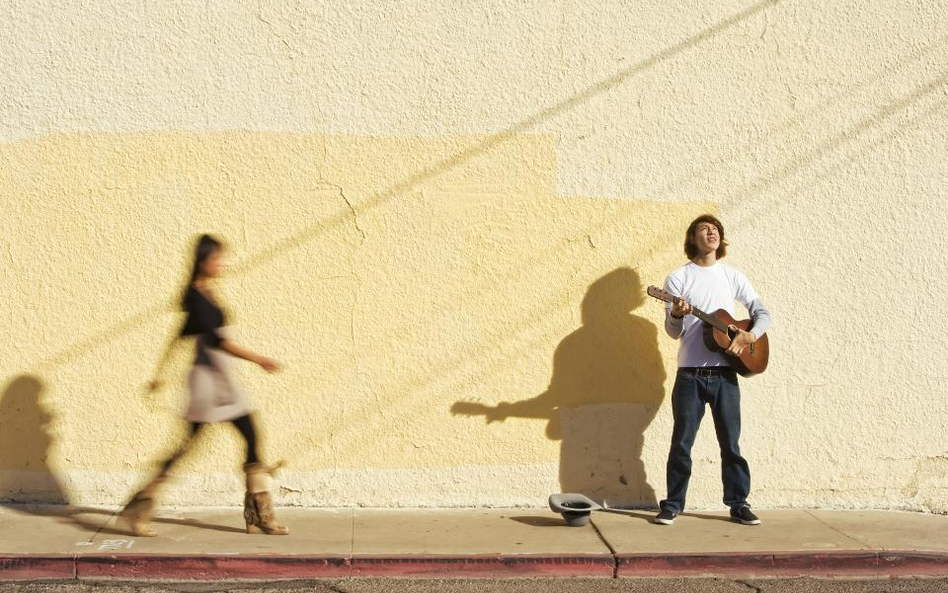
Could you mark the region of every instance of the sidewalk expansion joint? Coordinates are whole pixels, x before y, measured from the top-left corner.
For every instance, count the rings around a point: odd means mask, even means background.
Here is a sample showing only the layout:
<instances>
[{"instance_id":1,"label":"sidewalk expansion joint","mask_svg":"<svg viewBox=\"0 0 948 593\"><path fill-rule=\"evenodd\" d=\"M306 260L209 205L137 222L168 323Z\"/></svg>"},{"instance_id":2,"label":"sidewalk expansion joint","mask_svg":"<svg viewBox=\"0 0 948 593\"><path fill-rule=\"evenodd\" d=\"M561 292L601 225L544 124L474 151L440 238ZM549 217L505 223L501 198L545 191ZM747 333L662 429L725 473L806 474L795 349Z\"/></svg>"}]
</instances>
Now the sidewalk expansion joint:
<instances>
[{"instance_id":1,"label":"sidewalk expansion joint","mask_svg":"<svg viewBox=\"0 0 948 593\"><path fill-rule=\"evenodd\" d=\"M872 549L874 546L838 529L822 520L807 509L803 509L803 512L808 515L821 524L846 538L856 542L867 549Z\"/></svg>"},{"instance_id":2,"label":"sidewalk expansion joint","mask_svg":"<svg viewBox=\"0 0 948 593\"><path fill-rule=\"evenodd\" d=\"M590 520L590 522L597 535L600 540L609 550L613 560L613 578L618 578L619 564L619 558L616 550L606 538L600 529L599 529L594 520Z\"/></svg>"}]
</instances>

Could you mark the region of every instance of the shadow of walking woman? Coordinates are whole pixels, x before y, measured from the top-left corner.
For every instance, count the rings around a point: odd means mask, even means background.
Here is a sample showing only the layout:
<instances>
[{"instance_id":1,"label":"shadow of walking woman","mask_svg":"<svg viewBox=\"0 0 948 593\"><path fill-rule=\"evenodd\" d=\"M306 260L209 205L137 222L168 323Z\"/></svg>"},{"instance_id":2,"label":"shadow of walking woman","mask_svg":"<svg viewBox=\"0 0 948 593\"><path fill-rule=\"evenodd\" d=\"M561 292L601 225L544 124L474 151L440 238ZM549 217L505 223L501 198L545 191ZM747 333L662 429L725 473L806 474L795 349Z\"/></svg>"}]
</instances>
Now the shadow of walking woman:
<instances>
[{"instance_id":1,"label":"shadow of walking woman","mask_svg":"<svg viewBox=\"0 0 948 593\"><path fill-rule=\"evenodd\" d=\"M52 428L55 418L45 403L45 386L41 379L33 375L25 374L14 377L6 386L0 399L0 503L69 504L59 479L49 465L54 443Z\"/></svg>"}]
</instances>

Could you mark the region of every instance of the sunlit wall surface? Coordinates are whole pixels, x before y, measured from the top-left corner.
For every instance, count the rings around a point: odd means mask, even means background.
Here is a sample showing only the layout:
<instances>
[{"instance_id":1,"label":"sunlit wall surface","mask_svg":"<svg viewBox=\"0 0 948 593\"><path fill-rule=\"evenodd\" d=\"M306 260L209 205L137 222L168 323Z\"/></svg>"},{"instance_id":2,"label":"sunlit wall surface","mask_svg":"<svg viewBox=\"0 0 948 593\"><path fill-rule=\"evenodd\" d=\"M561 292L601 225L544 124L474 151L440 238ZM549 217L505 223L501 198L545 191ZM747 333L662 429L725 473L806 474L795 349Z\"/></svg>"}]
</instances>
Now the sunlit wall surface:
<instances>
[{"instance_id":1,"label":"sunlit wall surface","mask_svg":"<svg viewBox=\"0 0 948 593\"><path fill-rule=\"evenodd\" d=\"M773 313L771 368L743 383L743 450L751 465L754 506L877 507L948 512L948 420L944 296L948 289L944 205L948 196L948 11L941 2L488 2L393 2L7 2L0 5L0 463L0 500L117 505L183 440L189 344L176 343L162 391L144 393L156 363L183 318L177 308L195 233L213 231L227 240L229 271L219 282L236 341L284 362L284 372L270 376L244 362L235 375L256 404L266 458L289 463L279 478L278 504L393 506L542 505L551 492L579 491L614 504L649 506L664 496L676 344L661 331L663 307L644 292L682 262L683 228L696 215L710 211L722 218L731 247L726 261L747 274ZM240 505L242 446L235 430L223 425L203 433L164 494L168 504ZM709 416L695 446L690 506L717 509L721 496L718 450Z\"/></svg>"}]
</instances>

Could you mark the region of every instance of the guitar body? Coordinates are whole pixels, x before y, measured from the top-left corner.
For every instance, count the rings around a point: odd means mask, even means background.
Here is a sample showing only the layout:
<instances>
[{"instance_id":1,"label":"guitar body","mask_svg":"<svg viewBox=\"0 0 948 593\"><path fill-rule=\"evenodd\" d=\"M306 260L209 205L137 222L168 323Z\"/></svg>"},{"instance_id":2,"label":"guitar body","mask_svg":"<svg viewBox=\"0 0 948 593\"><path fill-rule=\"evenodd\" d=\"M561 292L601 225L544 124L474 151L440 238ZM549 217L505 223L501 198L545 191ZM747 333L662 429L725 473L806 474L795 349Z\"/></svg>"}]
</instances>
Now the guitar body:
<instances>
[{"instance_id":1,"label":"guitar body","mask_svg":"<svg viewBox=\"0 0 948 593\"><path fill-rule=\"evenodd\" d=\"M746 347L739 357L728 356L731 365L737 373L744 377L749 377L763 372L767 367L769 356L769 342L765 333L754 343ZM730 344L734 336L732 331L724 332L708 323L704 323L704 341L709 349L725 351ZM720 309L709 315L718 320L723 327L735 326L744 331L749 331L751 327L751 320L735 320L726 310Z\"/></svg>"}]
</instances>

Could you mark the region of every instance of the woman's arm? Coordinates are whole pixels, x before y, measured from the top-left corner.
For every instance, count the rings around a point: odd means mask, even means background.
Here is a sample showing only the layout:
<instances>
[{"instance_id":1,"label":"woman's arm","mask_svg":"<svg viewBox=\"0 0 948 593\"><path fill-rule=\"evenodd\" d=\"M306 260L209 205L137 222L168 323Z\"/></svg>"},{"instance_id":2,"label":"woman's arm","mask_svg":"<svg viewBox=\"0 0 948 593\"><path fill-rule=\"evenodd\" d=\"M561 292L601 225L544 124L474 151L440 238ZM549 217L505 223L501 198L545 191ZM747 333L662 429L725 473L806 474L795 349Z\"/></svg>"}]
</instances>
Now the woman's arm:
<instances>
[{"instance_id":1,"label":"woman's arm","mask_svg":"<svg viewBox=\"0 0 948 593\"><path fill-rule=\"evenodd\" d=\"M280 370L280 364L276 361L270 358L260 355L240 346L228 339L221 340L219 347L226 352L234 356L259 365L266 371L271 373Z\"/></svg>"}]
</instances>

